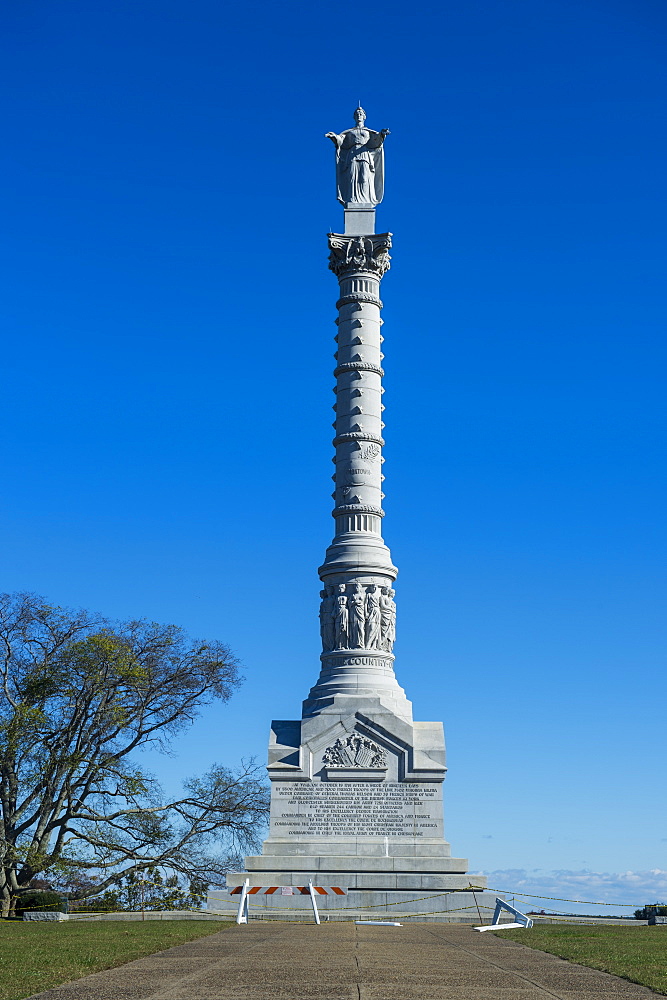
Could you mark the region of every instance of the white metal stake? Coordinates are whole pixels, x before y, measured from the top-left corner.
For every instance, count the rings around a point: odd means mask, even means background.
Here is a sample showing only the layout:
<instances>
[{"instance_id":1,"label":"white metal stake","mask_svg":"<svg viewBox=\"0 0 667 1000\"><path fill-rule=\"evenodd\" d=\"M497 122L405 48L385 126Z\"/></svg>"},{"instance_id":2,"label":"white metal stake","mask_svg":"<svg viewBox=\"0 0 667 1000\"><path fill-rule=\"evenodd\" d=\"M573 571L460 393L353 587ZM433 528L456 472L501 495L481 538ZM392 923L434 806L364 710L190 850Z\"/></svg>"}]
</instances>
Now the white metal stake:
<instances>
[{"instance_id":1,"label":"white metal stake","mask_svg":"<svg viewBox=\"0 0 667 1000\"><path fill-rule=\"evenodd\" d=\"M313 887L312 881L309 880L308 886L312 905L315 923L319 925L321 923L316 901L314 888Z\"/></svg>"},{"instance_id":2,"label":"white metal stake","mask_svg":"<svg viewBox=\"0 0 667 1000\"><path fill-rule=\"evenodd\" d=\"M242 889L236 921L237 924L248 924L248 901L247 897L249 886L249 878L244 881Z\"/></svg>"}]
</instances>

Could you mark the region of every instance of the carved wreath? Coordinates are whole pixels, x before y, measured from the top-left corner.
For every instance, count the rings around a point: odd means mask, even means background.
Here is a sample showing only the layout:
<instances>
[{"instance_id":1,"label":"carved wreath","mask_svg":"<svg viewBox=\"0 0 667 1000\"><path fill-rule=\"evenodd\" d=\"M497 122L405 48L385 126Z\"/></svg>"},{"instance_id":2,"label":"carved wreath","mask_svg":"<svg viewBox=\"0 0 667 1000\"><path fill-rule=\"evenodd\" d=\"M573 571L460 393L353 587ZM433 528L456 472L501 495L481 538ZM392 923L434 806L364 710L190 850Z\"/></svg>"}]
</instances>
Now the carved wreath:
<instances>
[{"instance_id":1,"label":"carved wreath","mask_svg":"<svg viewBox=\"0 0 667 1000\"><path fill-rule=\"evenodd\" d=\"M339 767L386 768L387 760L386 750L369 738L356 733L353 733L343 740L339 739L330 747L326 749L323 755L323 762L325 767L334 768Z\"/></svg>"}]
</instances>

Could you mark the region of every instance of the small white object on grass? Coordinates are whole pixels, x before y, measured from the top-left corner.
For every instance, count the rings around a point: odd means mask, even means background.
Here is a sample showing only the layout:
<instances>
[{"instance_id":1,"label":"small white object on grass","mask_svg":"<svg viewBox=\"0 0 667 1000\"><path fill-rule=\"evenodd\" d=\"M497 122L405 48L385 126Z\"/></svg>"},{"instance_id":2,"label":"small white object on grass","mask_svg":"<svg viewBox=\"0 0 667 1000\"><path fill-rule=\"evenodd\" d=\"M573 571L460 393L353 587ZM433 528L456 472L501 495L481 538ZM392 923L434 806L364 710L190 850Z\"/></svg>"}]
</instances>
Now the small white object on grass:
<instances>
[{"instance_id":1,"label":"small white object on grass","mask_svg":"<svg viewBox=\"0 0 667 1000\"><path fill-rule=\"evenodd\" d=\"M366 920L356 920L355 923L357 925L364 925L387 926L403 926L401 923L397 922L382 921Z\"/></svg>"}]
</instances>

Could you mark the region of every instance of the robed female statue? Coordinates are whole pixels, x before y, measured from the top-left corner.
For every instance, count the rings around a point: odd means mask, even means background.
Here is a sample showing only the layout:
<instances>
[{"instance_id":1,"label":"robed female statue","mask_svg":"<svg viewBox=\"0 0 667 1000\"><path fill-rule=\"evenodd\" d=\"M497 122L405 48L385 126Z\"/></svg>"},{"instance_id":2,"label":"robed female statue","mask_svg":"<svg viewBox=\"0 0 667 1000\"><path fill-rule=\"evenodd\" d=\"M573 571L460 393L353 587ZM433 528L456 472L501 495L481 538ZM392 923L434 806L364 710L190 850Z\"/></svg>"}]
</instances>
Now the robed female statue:
<instances>
[{"instance_id":1,"label":"robed female statue","mask_svg":"<svg viewBox=\"0 0 667 1000\"><path fill-rule=\"evenodd\" d=\"M337 195L339 201L347 208L355 206L373 207L382 201L384 188L384 162L383 143L390 130L384 129L378 132L365 127L366 113L359 106L354 113L356 126L339 134L330 132L325 135L331 139L336 147L336 161Z\"/></svg>"}]
</instances>

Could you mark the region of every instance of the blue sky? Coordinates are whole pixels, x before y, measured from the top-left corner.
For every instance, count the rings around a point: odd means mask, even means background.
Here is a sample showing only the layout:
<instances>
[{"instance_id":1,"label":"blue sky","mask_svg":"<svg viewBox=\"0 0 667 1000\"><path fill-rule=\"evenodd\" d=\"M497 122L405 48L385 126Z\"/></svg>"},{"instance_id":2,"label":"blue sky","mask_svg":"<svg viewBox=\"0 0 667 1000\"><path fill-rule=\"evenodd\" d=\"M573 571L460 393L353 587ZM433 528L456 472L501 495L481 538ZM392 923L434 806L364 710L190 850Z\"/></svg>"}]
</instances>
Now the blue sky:
<instances>
[{"instance_id":1,"label":"blue sky","mask_svg":"<svg viewBox=\"0 0 667 1000\"><path fill-rule=\"evenodd\" d=\"M3 13L5 239L2 252L4 336L2 589L40 592L58 603L182 625L193 635L227 640L243 662L247 682L228 707L207 710L170 759L145 758L170 788L213 762L264 756L270 719L295 717L318 672L317 569L329 540L335 280L327 269L326 232L342 225L326 131L347 128L360 98L373 128L388 127L386 196L377 223L394 233L393 268L383 282L386 385L386 538L399 569L397 671L420 719L444 719L449 751L445 825L454 850L505 888L638 904L667 895L667 810L665 806L665 293L667 13L658 0L473 1L466 4L237 4L176 0L91 3L23 1Z\"/></svg>"}]
</instances>

